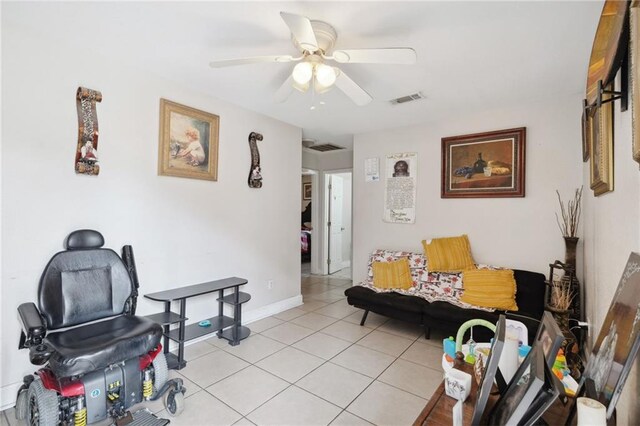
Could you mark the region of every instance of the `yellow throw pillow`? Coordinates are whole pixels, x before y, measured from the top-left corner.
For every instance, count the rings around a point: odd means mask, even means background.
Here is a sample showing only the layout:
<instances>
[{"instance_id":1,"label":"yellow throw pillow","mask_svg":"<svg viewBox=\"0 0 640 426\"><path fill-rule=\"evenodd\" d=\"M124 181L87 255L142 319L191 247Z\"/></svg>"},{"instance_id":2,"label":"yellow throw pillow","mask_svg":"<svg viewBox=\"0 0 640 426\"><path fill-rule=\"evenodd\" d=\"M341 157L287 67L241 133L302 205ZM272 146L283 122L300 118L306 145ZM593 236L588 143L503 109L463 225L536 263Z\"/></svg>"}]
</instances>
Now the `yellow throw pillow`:
<instances>
[{"instance_id":1,"label":"yellow throw pillow","mask_svg":"<svg viewBox=\"0 0 640 426\"><path fill-rule=\"evenodd\" d=\"M427 260L427 267L429 271L440 272L458 272L470 269L475 269L475 262L472 256L469 241L466 234L458 237L438 238L429 241L423 240L422 242Z\"/></svg>"},{"instance_id":2,"label":"yellow throw pillow","mask_svg":"<svg viewBox=\"0 0 640 426\"><path fill-rule=\"evenodd\" d=\"M463 273L462 281L464 290L461 301L477 306L494 308L503 310L518 311L518 307L515 300L516 290L516 285L513 270L478 270L468 270Z\"/></svg>"},{"instance_id":3,"label":"yellow throw pillow","mask_svg":"<svg viewBox=\"0 0 640 426\"><path fill-rule=\"evenodd\" d=\"M407 289L411 288L413 284L409 263L407 258L403 258L396 261L388 262L372 262L373 276L373 282L374 286L383 289Z\"/></svg>"}]
</instances>

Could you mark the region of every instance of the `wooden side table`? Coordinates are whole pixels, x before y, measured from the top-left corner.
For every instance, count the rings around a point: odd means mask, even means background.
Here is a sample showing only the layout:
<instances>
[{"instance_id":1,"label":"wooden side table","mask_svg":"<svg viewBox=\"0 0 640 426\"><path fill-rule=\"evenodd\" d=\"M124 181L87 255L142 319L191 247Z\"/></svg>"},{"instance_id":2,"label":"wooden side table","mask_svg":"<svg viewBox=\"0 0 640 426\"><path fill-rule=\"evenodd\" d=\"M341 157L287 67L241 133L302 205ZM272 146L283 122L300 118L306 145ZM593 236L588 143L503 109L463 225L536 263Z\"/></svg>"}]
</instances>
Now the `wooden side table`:
<instances>
[{"instance_id":1,"label":"wooden side table","mask_svg":"<svg viewBox=\"0 0 640 426\"><path fill-rule=\"evenodd\" d=\"M435 391L424 408L414 422L412 426L435 425L453 425L452 412L454 405L459 401L445 394L444 380ZM463 362L462 364L457 364L453 367L472 375L472 388L468 398L463 404L463 426L471 425L471 421L476 401L478 389L478 385L473 377L473 367ZM575 400L570 399L566 406L557 399L542 417L549 425L564 425L569 415L571 406L574 404ZM487 420L488 414L496 403L498 399L498 394L490 394L485 411L480 424L487 424ZM494 384L493 390L497 390Z\"/></svg>"}]
</instances>

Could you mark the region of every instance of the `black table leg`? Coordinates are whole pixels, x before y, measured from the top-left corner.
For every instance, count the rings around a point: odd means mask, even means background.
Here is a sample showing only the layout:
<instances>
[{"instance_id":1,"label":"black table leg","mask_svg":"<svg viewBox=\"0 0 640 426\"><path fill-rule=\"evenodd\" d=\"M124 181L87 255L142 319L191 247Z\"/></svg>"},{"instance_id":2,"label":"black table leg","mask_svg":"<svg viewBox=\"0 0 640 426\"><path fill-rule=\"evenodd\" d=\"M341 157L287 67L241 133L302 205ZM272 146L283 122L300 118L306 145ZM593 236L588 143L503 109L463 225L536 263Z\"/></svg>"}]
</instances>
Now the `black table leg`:
<instances>
[{"instance_id":1,"label":"black table leg","mask_svg":"<svg viewBox=\"0 0 640 426\"><path fill-rule=\"evenodd\" d=\"M169 339L168 335L170 330L170 324L165 324L163 328L163 338L164 354L168 354L169 352ZM165 309L165 313L169 313L170 311L171 302L170 301L166 301L165 303L164 301Z\"/></svg>"},{"instance_id":2,"label":"black table leg","mask_svg":"<svg viewBox=\"0 0 640 426\"><path fill-rule=\"evenodd\" d=\"M186 366L186 362L184 359L184 351L185 329L185 321L181 321L179 327L179 336L178 359L178 370ZM186 299L180 299L180 318L186 318Z\"/></svg>"},{"instance_id":3,"label":"black table leg","mask_svg":"<svg viewBox=\"0 0 640 426\"><path fill-rule=\"evenodd\" d=\"M224 290L219 290L218 314L221 318L224 314L224 303L222 300L224 296ZM222 338L222 329L215 334L219 337L217 338Z\"/></svg>"}]
</instances>

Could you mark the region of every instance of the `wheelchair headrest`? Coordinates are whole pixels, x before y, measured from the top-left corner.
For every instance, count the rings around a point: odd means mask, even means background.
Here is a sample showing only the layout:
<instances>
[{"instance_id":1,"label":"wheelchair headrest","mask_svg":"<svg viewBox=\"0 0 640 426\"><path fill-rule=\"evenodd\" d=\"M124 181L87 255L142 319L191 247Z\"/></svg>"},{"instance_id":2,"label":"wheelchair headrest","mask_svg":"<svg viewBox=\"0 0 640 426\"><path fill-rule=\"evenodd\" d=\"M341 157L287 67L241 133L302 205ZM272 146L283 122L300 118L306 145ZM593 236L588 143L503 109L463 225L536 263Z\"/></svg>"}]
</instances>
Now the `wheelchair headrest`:
<instances>
[{"instance_id":1,"label":"wheelchair headrest","mask_svg":"<svg viewBox=\"0 0 640 426\"><path fill-rule=\"evenodd\" d=\"M69 234L65 243L65 247L69 250L75 250L96 249L102 247L104 244L104 238L100 232L93 230L83 229L81 230L76 230Z\"/></svg>"}]
</instances>

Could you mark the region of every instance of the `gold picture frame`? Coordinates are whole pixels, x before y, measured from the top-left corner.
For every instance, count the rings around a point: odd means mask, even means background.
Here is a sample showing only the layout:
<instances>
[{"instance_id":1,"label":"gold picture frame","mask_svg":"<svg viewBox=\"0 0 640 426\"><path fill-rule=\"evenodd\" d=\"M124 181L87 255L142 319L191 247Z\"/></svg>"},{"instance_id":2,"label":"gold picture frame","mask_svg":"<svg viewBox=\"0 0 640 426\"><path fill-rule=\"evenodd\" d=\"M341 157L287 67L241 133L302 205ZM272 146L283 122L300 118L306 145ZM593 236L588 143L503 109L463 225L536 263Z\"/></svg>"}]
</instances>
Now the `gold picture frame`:
<instances>
[{"instance_id":1,"label":"gold picture frame","mask_svg":"<svg viewBox=\"0 0 640 426\"><path fill-rule=\"evenodd\" d=\"M590 169L590 188L594 191L594 195L598 196L614 190L613 136L613 102L607 102L602 104L599 108L594 107L593 115L588 116L591 123L590 152L591 156ZM608 91L613 91L613 84L609 84L605 90ZM603 100L608 100L611 96L603 93Z\"/></svg>"},{"instance_id":2,"label":"gold picture frame","mask_svg":"<svg viewBox=\"0 0 640 426\"><path fill-rule=\"evenodd\" d=\"M631 91L632 117L632 153L633 159L640 164L640 62L640 0L635 0L631 3L630 10L630 69Z\"/></svg>"},{"instance_id":3,"label":"gold picture frame","mask_svg":"<svg viewBox=\"0 0 640 426\"><path fill-rule=\"evenodd\" d=\"M584 108L582 118L582 150L583 162L589 161L590 157L592 133L593 133L593 119L590 113L590 109Z\"/></svg>"},{"instance_id":4,"label":"gold picture frame","mask_svg":"<svg viewBox=\"0 0 640 426\"><path fill-rule=\"evenodd\" d=\"M216 181L218 168L219 122L219 116L161 98L160 103L160 119L158 169L159 175Z\"/></svg>"}]
</instances>

